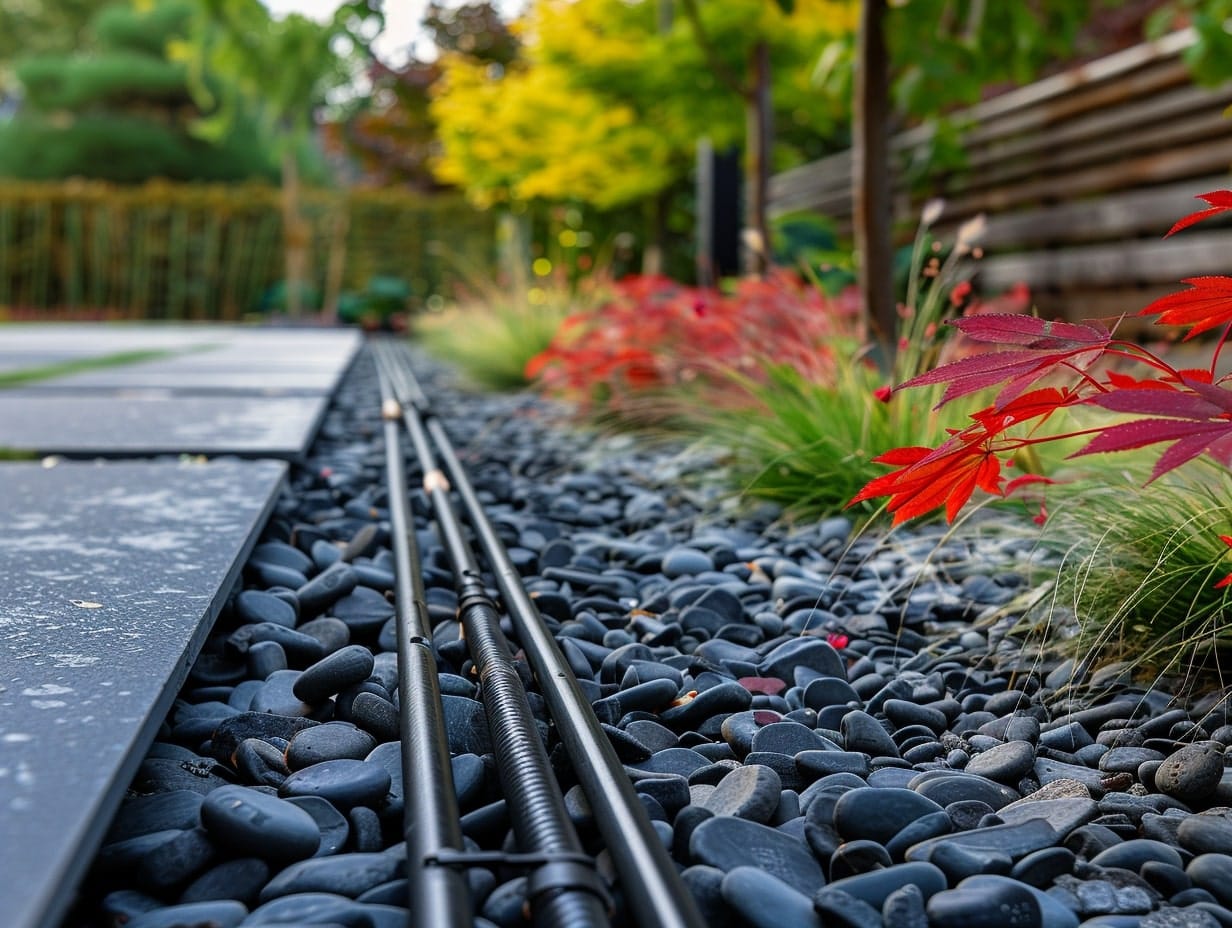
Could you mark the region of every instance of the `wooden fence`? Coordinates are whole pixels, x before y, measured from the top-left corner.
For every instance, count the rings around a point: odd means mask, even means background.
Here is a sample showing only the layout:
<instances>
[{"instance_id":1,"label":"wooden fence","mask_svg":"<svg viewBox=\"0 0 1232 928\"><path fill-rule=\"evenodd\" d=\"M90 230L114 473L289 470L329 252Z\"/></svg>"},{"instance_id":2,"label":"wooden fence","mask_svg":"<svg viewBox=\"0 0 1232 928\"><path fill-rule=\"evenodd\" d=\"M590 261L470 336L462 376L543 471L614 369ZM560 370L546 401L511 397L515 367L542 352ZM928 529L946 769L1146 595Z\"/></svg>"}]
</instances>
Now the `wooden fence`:
<instances>
[{"instance_id":1,"label":"wooden fence","mask_svg":"<svg viewBox=\"0 0 1232 928\"><path fill-rule=\"evenodd\" d=\"M925 174L922 184L908 185L912 165L923 161L933 139L927 128L902 132L891 143L896 169L894 218L902 236L910 238L924 200L938 195L946 201L939 228L944 231L982 212L988 221L975 283L990 293L1025 281L1040 312L1078 318L1136 312L1146 301L1176 289L1180 278L1232 271L1232 229L1207 226L1163 242L1161 236L1177 218L1201 206L1195 195L1232 186L1232 122L1222 114L1232 101L1232 82L1217 88L1195 87L1182 57L1195 37L1187 29L1001 95L954 115L966 161L964 169L946 174ZM769 204L772 215L814 209L849 226L852 209L850 152L843 152L772 178Z\"/></svg>"},{"instance_id":2,"label":"wooden fence","mask_svg":"<svg viewBox=\"0 0 1232 928\"><path fill-rule=\"evenodd\" d=\"M183 185L154 182L135 187L73 181L61 183L0 182L0 312L10 316L88 310L120 317L182 320L235 319L260 308L264 295L284 276L282 223L278 190L267 186ZM406 280L416 298L449 291L459 279L461 266L491 268L494 255L494 220L453 196L429 197L393 190L305 191L303 208L310 227L310 266L314 287L323 292L331 261L342 260L342 288L362 291L371 277L386 274Z\"/></svg>"}]
</instances>

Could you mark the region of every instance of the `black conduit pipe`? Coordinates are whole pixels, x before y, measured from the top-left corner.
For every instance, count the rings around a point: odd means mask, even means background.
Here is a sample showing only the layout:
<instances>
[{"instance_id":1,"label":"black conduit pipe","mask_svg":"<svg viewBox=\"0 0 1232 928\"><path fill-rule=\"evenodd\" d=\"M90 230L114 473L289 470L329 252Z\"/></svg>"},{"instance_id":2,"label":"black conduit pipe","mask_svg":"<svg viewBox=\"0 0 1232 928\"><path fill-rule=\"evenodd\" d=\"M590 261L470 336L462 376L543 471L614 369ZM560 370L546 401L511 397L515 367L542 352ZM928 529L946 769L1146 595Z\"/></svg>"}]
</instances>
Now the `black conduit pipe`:
<instances>
[{"instance_id":1,"label":"black conduit pipe","mask_svg":"<svg viewBox=\"0 0 1232 928\"><path fill-rule=\"evenodd\" d=\"M485 556L494 573L504 603L535 675L616 868L635 924L641 928L705 928L705 922L632 787L630 780L546 625L480 503L440 421L430 411L426 397L410 369L410 354L404 346L398 353L393 382L399 397L409 401L406 407L407 420L418 419L435 444Z\"/></svg>"},{"instance_id":2,"label":"black conduit pipe","mask_svg":"<svg viewBox=\"0 0 1232 928\"><path fill-rule=\"evenodd\" d=\"M459 602L458 613L481 686L481 693L502 787L520 850L540 856L540 862L531 868L528 879L528 899L534 924L540 928L604 928L609 925L607 892L570 821L521 680L500 627L500 615L483 585L480 570L448 493L449 484L436 466L417 412L407 411L403 416L425 476L423 481L457 582ZM396 360L383 351L377 357L397 389Z\"/></svg>"},{"instance_id":3,"label":"black conduit pipe","mask_svg":"<svg viewBox=\"0 0 1232 928\"><path fill-rule=\"evenodd\" d=\"M409 907L414 923L449 928L471 928L473 920L466 874L456 869L430 864L444 852L462 852L463 842L437 671L424 592L421 567L410 514L400 433L401 410L387 379L380 377L392 543L395 561L396 627L405 843L407 848Z\"/></svg>"}]
</instances>

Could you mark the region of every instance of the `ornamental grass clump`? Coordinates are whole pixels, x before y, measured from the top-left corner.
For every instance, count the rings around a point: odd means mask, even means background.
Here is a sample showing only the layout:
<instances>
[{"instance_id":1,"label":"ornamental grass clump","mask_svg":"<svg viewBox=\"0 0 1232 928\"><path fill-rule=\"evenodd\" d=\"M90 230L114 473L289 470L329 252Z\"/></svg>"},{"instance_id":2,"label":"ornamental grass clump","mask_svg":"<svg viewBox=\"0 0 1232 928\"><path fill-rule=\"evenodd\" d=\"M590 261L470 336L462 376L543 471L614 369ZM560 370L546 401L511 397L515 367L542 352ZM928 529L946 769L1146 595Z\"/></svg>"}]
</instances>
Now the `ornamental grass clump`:
<instances>
[{"instance_id":1,"label":"ornamental grass clump","mask_svg":"<svg viewBox=\"0 0 1232 928\"><path fill-rule=\"evenodd\" d=\"M953 324L968 337L1003 349L947 363L903 383L902 388L943 389L938 407L982 391L996 390L993 398L939 444L896 447L874 459L895 469L871 480L852 498L851 505L884 497L894 525L941 509L951 522L978 488L991 496L1007 496L1023 484L1045 480L1029 473L1007 480L1006 469L1045 442L1082 440L1070 459L1106 452L1139 452L1164 444L1145 476L1146 489L1130 494L1122 487L1076 492L1058 527L1076 538L1058 588L1096 629L1085 641L1104 658L1118 653L1151 654L1154 667L1193 666L1199 642L1222 644L1227 588L1232 585L1226 555L1232 543L1232 511L1227 504L1226 483L1206 484L1178 468L1212 462L1226 472L1232 464L1232 376L1218 374L1219 357L1232 329L1232 277L1209 276L1187 279L1188 289L1157 300L1139 312L1159 324L1187 326L1186 339L1222 327L1208 367L1177 367L1161 355L1112 334L1101 322L1054 322L1026 316L989 315L956 320ZM1232 190L1201 195L1209 206L1178 221L1166 235L1232 209ZM1097 410L1113 415L1068 431L1042 431L1041 427L1060 412Z\"/></svg>"},{"instance_id":2,"label":"ornamental grass clump","mask_svg":"<svg viewBox=\"0 0 1232 928\"><path fill-rule=\"evenodd\" d=\"M528 363L550 346L569 314L582 311L604 300L611 282L608 274L601 267L577 282L571 279L559 261L548 275L531 274L514 261L502 279L495 279L482 272L458 264L464 283L457 301L416 318L416 334L429 351L458 365L465 375L480 387L498 390L521 389L530 382L526 372Z\"/></svg>"},{"instance_id":3,"label":"ornamental grass clump","mask_svg":"<svg viewBox=\"0 0 1232 928\"><path fill-rule=\"evenodd\" d=\"M940 209L926 207L912 250L911 270L904 302L899 307L898 350L889 376L875 362L865 339L851 336L829 344L831 361L820 378L773 358L760 360L760 378L737 378L744 402L734 408L699 409L696 421L703 423L706 436L728 450L732 479L746 496L779 502L798 516L822 516L837 512L880 470L868 459L874 449L899 446L921 440L939 442L945 438L944 423L932 408L941 396L940 386L898 395L890 384L905 382L943 360L980 350L980 345L948 338L940 323L951 313L978 315L994 309L1022 312L1030 303L1024 286L987 302L973 299L966 269L982 227L979 218L961 228L949 253L928 232ZM863 502L864 515L872 515L877 507Z\"/></svg>"},{"instance_id":4,"label":"ornamental grass clump","mask_svg":"<svg viewBox=\"0 0 1232 928\"><path fill-rule=\"evenodd\" d=\"M1217 465L1187 467L1159 478L1148 493L1136 492L1149 473L1149 462L1101 474L1101 484L1059 496L1041 542L1063 557L1055 584L1028 614L1028 623L1043 634L1054 628L1057 615L1082 617L1074 636L1063 644L1074 655L1095 655L1102 660L1132 661L1140 676L1167 682L1170 690L1179 691L1219 670L1217 656L1232 644L1232 626L1228 622L1222 586L1227 584L1230 511L1226 501L1232 497L1232 474Z\"/></svg>"}]
</instances>

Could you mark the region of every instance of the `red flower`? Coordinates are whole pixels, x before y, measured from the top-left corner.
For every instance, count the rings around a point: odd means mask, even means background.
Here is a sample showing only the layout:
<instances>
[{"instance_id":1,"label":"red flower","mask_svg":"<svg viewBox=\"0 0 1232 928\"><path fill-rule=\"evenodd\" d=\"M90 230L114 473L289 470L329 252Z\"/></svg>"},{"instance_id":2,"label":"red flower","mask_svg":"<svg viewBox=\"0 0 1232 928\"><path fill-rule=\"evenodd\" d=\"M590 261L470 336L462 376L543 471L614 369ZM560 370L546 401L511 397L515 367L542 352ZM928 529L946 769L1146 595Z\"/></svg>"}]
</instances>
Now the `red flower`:
<instances>
[{"instance_id":1,"label":"red flower","mask_svg":"<svg viewBox=\"0 0 1232 928\"><path fill-rule=\"evenodd\" d=\"M951 305L956 308L961 306L966 299L971 293L973 288L970 281L964 280L957 284L951 292L949 297Z\"/></svg>"},{"instance_id":2,"label":"red flower","mask_svg":"<svg viewBox=\"0 0 1232 928\"><path fill-rule=\"evenodd\" d=\"M838 632L831 632L826 634L826 640L835 648L840 650L846 647L849 642L849 637L845 634Z\"/></svg>"},{"instance_id":3,"label":"red flower","mask_svg":"<svg viewBox=\"0 0 1232 928\"><path fill-rule=\"evenodd\" d=\"M883 403L888 403L890 400L894 389L888 385L884 385L873 390L873 396L879 401Z\"/></svg>"}]
</instances>

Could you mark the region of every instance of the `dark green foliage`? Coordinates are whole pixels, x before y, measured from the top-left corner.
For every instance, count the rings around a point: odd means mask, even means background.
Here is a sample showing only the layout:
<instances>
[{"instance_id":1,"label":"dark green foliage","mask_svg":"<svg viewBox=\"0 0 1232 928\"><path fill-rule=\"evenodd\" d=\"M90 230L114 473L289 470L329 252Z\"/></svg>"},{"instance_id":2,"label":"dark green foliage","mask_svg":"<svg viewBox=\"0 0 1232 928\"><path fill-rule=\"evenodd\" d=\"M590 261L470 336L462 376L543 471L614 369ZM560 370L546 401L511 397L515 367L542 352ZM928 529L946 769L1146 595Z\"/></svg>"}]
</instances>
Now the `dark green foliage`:
<instances>
[{"instance_id":1,"label":"dark green foliage","mask_svg":"<svg viewBox=\"0 0 1232 928\"><path fill-rule=\"evenodd\" d=\"M24 2L0 1L0 94L10 90L11 73L6 73L15 58L48 53L66 52L81 46L88 24L108 0L28 0Z\"/></svg>"},{"instance_id":2,"label":"dark green foliage","mask_svg":"<svg viewBox=\"0 0 1232 928\"><path fill-rule=\"evenodd\" d=\"M411 295L411 289L404 279L397 277L382 275L370 279L365 290L360 292L349 291L343 294L339 301L338 314L340 321L350 323L385 324L396 314L406 311Z\"/></svg>"},{"instance_id":3,"label":"dark green foliage","mask_svg":"<svg viewBox=\"0 0 1232 928\"><path fill-rule=\"evenodd\" d=\"M123 6L107 7L92 20L94 47L85 53L40 55L21 62L15 71L26 97L17 117L0 128L0 177L45 180L77 176L128 183L159 177L175 180L224 181L275 177L271 159L250 119L238 119L231 133L217 141L206 141L194 135L194 123L204 114L194 105L185 64L168 59L167 45L185 35L191 21L192 5L178 0L164 0L143 13Z\"/></svg>"},{"instance_id":4,"label":"dark green foliage","mask_svg":"<svg viewBox=\"0 0 1232 928\"><path fill-rule=\"evenodd\" d=\"M1184 54L1185 60L1197 81L1208 86L1217 86L1232 77L1232 36L1224 25L1232 15L1232 0L1174 0L1160 8L1148 24L1148 30L1153 35L1160 35L1175 27L1178 22L1188 18L1196 34L1196 41Z\"/></svg>"},{"instance_id":5,"label":"dark green foliage","mask_svg":"<svg viewBox=\"0 0 1232 928\"><path fill-rule=\"evenodd\" d=\"M193 12L193 4L174 0L165 0L140 15L128 6L110 6L102 10L91 24L92 33L101 48L126 49L156 58L165 57L167 39L187 35Z\"/></svg>"},{"instance_id":6,"label":"dark green foliage","mask_svg":"<svg viewBox=\"0 0 1232 928\"><path fill-rule=\"evenodd\" d=\"M815 212L796 212L779 217L771 221L771 237L775 264L804 269L815 278L828 295L835 295L855 280L850 249L840 242L833 221Z\"/></svg>"},{"instance_id":7,"label":"dark green foliage","mask_svg":"<svg viewBox=\"0 0 1232 928\"><path fill-rule=\"evenodd\" d=\"M76 176L134 184L155 176L175 180L223 181L253 177L274 178L263 150L251 137L236 133L230 140L216 146L135 115L97 115L76 117L68 128L41 117L24 117L0 129L0 176L33 180L51 180Z\"/></svg>"},{"instance_id":8,"label":"dark green foliage","mask_svg":"<svg viewBox=\"0 0 1232 928\"><path fill-rule=\"evenodd\" d=\"M186 71L182 65L137 52L117 50L98 57L44 56L23 62L17 69L17 75L26 91L28 105L42 112L61 110L79 111L87 108L122 107L139 102L166 107L188 105L192 102L186 86Z\"/></svg>"},{"instance_id":9,"label":"dark green foliage","mask_svg":"<svg viewBox=\"0 0 1232 928\"><path fill-rule=\"evenodd\" d=\"M285 279L276 282L266 289L261 297L258 309L262 314L282 314L288 311L290 301L291 287ZM320 289L310 283L303 283L299 289L300 308L315 312L320 309L322 301Z\"/></svg>"}]
</instances>

